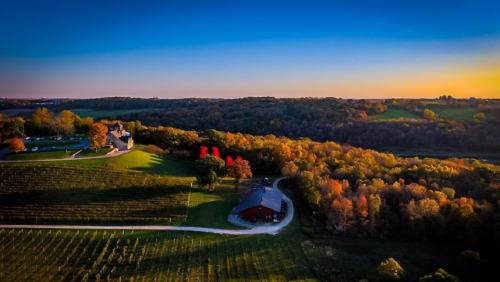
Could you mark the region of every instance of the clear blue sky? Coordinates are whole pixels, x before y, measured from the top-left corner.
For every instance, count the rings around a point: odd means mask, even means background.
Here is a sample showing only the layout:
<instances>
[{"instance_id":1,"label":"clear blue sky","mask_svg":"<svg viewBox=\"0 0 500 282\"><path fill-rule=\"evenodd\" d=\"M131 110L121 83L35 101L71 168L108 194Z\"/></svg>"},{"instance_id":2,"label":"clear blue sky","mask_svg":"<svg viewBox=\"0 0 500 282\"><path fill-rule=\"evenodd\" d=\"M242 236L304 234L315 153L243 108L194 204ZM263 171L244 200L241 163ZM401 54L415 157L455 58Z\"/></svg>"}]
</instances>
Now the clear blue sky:
<instances>
[{"instance_id":1,"label":"clear blue sky","mask_svg":"<svg viewBox=\"0 0 500 282\"><path fill-rule=\"evenodd\" d=\"M0 97L90 97L119 96L175 98L182 97L232 97L255 96L298 97L310 96L361 97L434 97L438 95L500 97L500 1L391 1L132 1L40 1L0 0Z\"/></svg>"}]
</instances>

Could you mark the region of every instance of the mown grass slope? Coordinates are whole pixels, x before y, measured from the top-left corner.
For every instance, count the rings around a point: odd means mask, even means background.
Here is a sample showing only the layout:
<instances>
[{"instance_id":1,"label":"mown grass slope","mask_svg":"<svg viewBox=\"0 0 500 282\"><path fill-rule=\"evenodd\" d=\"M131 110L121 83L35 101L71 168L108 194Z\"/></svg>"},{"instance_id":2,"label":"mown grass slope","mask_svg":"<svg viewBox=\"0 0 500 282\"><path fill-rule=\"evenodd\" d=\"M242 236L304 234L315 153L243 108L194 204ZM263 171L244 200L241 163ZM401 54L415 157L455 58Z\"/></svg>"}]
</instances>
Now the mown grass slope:
<instances>
[{"instance_id":1,"label":"mown grass slope","mask_svg":"<svg viewBox=\"0 0 500 282\"><path fill-rule=\"evenodd\" d=\"M12 153L4 157L4 160L11 161L16 161L35 160L56 159L60 159L69 158L73 154L79 151L75 149L69 150L64 150L44 151L28 152L24 152Z\"/></svg>"},{"instance_id":2,"label":"mown grass slope","mask_svg":"<svg viewBox=\"0 0 500 282\"><path fill-rule=\"evenodd\" d=\"M400 109L387 109L387 111L383 114L378 115L370 116L371 121L379 121L395 119L403 118L408 119L421 119L422 117L404 110Z\"/></svg>"},{"instance_id":3,"label":"mown grass slope","mask_svg":"<svg viewBox=\"0 0 500 282\"><path fill-rule=\"evenodd\" d=\"M114 157L94 159L87 159L83 158L78 160L53 162L41 162L37 164L48 165L80 167L112 168L118 170L139 171L151 174L169 175L174 176L192 177L194 173L190 162L179 161L167 157L163 157L153 154L145 152L138 145L130 152Z\"/></svg>"},{"instance_id":4,"label":"mown grass slope","mask_svg":"<svg viewBox=\"0 0 500 282\"><path fill-rule=\"evenodd\" d=\"M452 107L445 105L435 104L431 104L426 107L436 113L439 118L443 118L457 120L468 120L472 121L474 115L480 112L478 108L466 107Z\"/></svg>"}]
</instances>

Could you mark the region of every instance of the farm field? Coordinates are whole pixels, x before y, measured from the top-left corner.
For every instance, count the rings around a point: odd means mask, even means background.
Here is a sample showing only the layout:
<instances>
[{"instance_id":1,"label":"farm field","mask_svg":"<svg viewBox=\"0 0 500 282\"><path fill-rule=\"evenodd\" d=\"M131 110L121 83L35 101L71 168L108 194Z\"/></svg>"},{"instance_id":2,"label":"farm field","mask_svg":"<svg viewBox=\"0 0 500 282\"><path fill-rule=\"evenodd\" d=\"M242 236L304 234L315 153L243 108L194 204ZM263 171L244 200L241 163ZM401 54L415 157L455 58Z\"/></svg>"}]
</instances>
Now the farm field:
<instances>
[{"instance_id":1,"label":"farm field","mask_svg":"<svg viewBox=\"0 0 500 282\"><path fill-rule=\"evenodd\" d=\"M408 119L422 119L422 117L404 110L398 109L387 109L387 111L383 114L378 115L370 116L371 121L379 121L395 119L403 118Z\"/></svg>"},{"instance_id":2,"label":"farm field","mask_svg":"<svg viewBox=\"0 0 500 282\"><path fill-rule=\"evenodd\" d=\"M163 224L185 222L189 196L188 181L184 178L168 177L137 172L133 173L102 168L93 168L62 166L52 166L36 164L16 165L0 165L0 217L3 222L44 223L101 224L120 224L133 222Z\"/></svg>"},{"instance_id":3,"label":"farm field","mask_svg":"<svg viewBox=\"0 0 500 282\"><path fill-rule=\"evenodd\" d=\"M0 229L0 240L3 254L0 266L1 281L317 281L309 270L304 256L299 248L290 247L288 242L283 240L285 234L280 236L261 235L257 236L231 236L184 232L162 231L150 231L62 230Z\"/></svg>"},{"instance_id":4,"label":"farm field","mask_svg":"<svg viewBox=\"0 0 500 282\"><path fill-rule=\"evenodd\" d=\"M138 109L116 110L107 110L97 111L90 109L69 109L76 114L81 118L91 117L95 119L96 118L115 118L121 115L123 115L131 113L138 113L146 111L162 110L161 109L155 108L146 108L144 109Z\"/></svg>"},{"instance_id":5,"label":"farm field","mask_svg":"<svg viewBox=\"0 0 500 282\"><path fill-rule=\"evenodd\" d=\"M437 117L456 120L467 120L472 121L475 114L479 113L479 109L477 108L466 107L462 108L452 107L445 105L435 104L431 104L426 107L436 113Z\"/></svg>"},{"instance_id":6,"label":"farm field","mask_svg":"<svg viewBox=\"0 0 500 282\"><path fill-rule=\"evenodd\" d=\"M68 151L62 150L46 151L26 152L12 153L4 157L4 160L13 161L32 160L55 159L61 159L68 158L73 154L77 152L79 150L73 149L68 149Z\"/></svg>"}]
</instances>

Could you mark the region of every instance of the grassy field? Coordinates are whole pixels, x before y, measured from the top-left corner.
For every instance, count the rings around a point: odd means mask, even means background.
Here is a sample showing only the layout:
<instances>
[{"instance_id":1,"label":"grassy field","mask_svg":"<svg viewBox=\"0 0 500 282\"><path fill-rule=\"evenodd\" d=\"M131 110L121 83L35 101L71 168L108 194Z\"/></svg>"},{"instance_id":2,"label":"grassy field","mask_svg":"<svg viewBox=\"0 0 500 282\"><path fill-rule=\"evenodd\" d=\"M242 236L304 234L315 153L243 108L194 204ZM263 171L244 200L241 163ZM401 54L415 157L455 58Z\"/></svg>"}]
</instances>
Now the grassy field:
<instances>
[{"instance_id":1,"label":"grassy field","mask_svg":"<svg viewBox=\"0 0 500 282\"><path fill-rule=\"evenodd\" d=\"M35 142L31 142L27 143L26 141L25 146L27 148L32 148L36 147L40 148L45 147L49 147L49 148L53 146L59 147L67 145L66 146L78 145L81 142L77 141L66 141L66 143L63 143L63 141L37 141Z\"/></svg>"},{"instance_id":2,"label":"grassy field","mask_svg":"<svg viewBox=\"0 0 500 282\"><path fill-rule=\"evenodd\" d=\"M28 151L26 152L12 153L4 157L4 160L32 160L55 159L61 159L68 158L73 154L77 152L79 150L72 149L74 150L69 150L66 152L65 150L43 151L32 152Z\"/></svg>"},{"instance_id":3,"label":"grassy field","mask_svg":"<svg viewBox=\"0 0 500 282\"><path fill-rule=\"evenodd\" d=\"M72 109L70 110L82 118L88 117L97 118L115 118L121 115L127 114L130 113L138 113L146 111L151 111L160 110L162 109L154 108L147 108L145 109L139 109L117 110L111 110L95 111L91 109Z\"/></svg>"},{"instance_id":4,"label":"grassy field","mask_svg":"<svg viewBox=\"0 0 500 282\"><path fill-rule=\"evenodd\" d=\"M478 108L464 107L452 107L445 105L435 104L431 104L426 107L434 112L435 112L438 117L443 118L457 120L468 120L472 121L475 114L480 112Z\"/></svg>"},{"instance_id":5,"label":"grassy field","mask_svg":"<svg viewBox=\"0 0 500 282\"><path fill-rule=\"evenodd\" d=\"M434 103L435 104L428 104L426 108L431 110L436 113L439 118L443 118L457 120L468 120L472 121L475 114L479 113L479 109L475 108L467 107L461 108L457 107L453 107L446 105ZM371 121L382 121L402 118L409 119L422 119L423 117L401 109L387 109L386 113L378 115L370 116Z\"/></svg>"},{"instance_id":6,"label":"grassy field","mask_svg":"<svg viewBox=\"0 0 500 282\"><path fill-rule=\"evenodd\" d=\"M84 152L77 157L81 158L85 158L92 157L104 156L108 153L112 151L114 149L104 148L100 148L96 150L88 150Z\"/></svg>"},{"instance_id":7,"label":"grassy field","mask_svg":"<svg viewBox=\"0 0 500 282\"><path fill-rule=\"evenodd\" d=\"M249 180L244 181L240 188L237 192L234 188L234 178L225 178L222 183L218 185L214 191L205 191L197 187L196 182L194 182L191 192L191 196L189 208L188 210L189 214L187 222L181 225L189 226L212 227L226 229L237 229L236 227L227 221L227 217L238 202L239 199L245 191L244 186Z\"/></svg>"},{"instance_id":8,"label":"grassy field","mask_svg":"<svg viewBox=\"0 0 500 282\"><path fill-rule=\"evenodd\" d=\"M20 108L16 109L10 109L2 110L0 111L10 117L23 116L27 115L31 115L31 113L35 112L35 109L25 108Z\"/></svg>"},{"instance_id":9,"label":"grassy field","mask_svg":"<svg viewBox=\"0 0 500 282\"><path fill-rule=\"evenodd\" d=\"M86 159L84 158L72 161L46 162L40 162L37 164L47 164L60 166L81 167L97 167L112 168L117 170L138 171L153 174L177 176L188 177L193 176L193 172L190 162L177 161L167 157L162 157L142 151L140 146L135 146L131 152L116 157L93 159Z\"/></svg>"},{"instance_id":10,"label":"grassy field","mask_svg":"<svg viewBox=\"0 0 500 282\"><path fill-rule=\"evenodd\" d=\"M371 121L379 121L395 119L403 118L410 119L421 119L422 117L404 110L398 109L387 109L386 113L378 115L370 116Z\"/></svg>"}]
</instances>

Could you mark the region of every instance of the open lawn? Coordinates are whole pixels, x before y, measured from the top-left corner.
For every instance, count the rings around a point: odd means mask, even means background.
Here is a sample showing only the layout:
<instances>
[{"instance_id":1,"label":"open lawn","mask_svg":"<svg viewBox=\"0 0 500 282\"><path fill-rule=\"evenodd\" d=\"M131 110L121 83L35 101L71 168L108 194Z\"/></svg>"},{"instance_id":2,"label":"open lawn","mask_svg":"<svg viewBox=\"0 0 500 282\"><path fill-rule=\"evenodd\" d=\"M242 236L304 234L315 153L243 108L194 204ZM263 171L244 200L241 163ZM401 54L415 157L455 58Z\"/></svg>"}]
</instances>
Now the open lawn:
<instances>
[{"instance_id":1,"label":"open lawn","mask_svg":"<svg viewBox=\"0 0 500 282\"><path fill-rule=\"evenodd\" d=\"M61 159L68 158L73 154L77 152L79 150L72 149L74 150L69 150L66 152L65 150L45 151L41 151L33 152L29 151L25 152L12 153L4 157L4 160L31 160L54 159Z\"/></svg>"},{"instance_id":2,"label":"open lawn","mask_svg":"<svg viewBox=\"0 0 500 282\"><path fill-rule=\"evenodd\" d=\"M240 184L240 188L238 191L234 189L234 178L225 178L222 183L217 186L213 191L206 191L197 187L196 182L194 182L191 192L191 197L188 212L189 213L187 222L181 225L187 226L210 227L228 229L238 229L226 220L229 214L236 205L239 199L245 191L244 187L247 182L247 180Z\"/></svg>"},{"instance_id":3,"label":"open lawn","mask_svg":"<svg viewBox=\"0 0 500 282\"><path fill-rule=\"evenodd\" d=\"M31 113L35 112L35 110L30 108L18 108L14 109L10 109L2 110L0 111L10 117L23 116L27 115L31 115Z\"/></svg>"},{"instance_id":4,"label":"open lawn","mask_svg":"<svg viewBox=\"0 0 500 282\"><path fill-rule=\"evenodd\" d=\"M425 107L435 112L438 117L443 118L457 120L473 120L473 116L479 112L479 108L463 107L452 107L445 105L436 104L432 104Z\"/></svg>"},{"instance_id":5,"label":"open lawn","mask_svg":"<svg viewBox=\"0 0 500 282\"><path fill-rule=\"evenodd\" d=\"M387 109L386 113L378 115L370 116L371 121L379 121L395 119L403 118L408 119L419 119L423 118L419 116L404 110L398 109Z\"/></svg>"},{"instance_id":6,"label":"open lawn","mask_svg":"<svg viewBox=\"0 0 500 282\"><path fill-rule=\"evenodd\" d=\"M92 149L86 151L81 154L78 155L78 158L84 158L93 157L104 156L108 153L112 151L113 151L113 149L105 148L99 148L98 150L97 148L97 153L95 149L92 150Z\"/></svg>"},{"instance_id":7,"label":"open lawn","mask_svg":"<svg viewBox=\"0 0 500 282\"><path fill-rule=\"evenodd\" d=\"M162 109L154 108L148 108L144 109L138 109L116 110L109 110L95 111L91 109L72 109L70 110L82 118L88 117L97 118L109 118L113 119L118 117L118 116L130 113L137 113L147 111L151 111L160 110Z\"/></svg>"},{"instance_id":8,"label":"open lawn","mask_svg":"<svg viewBox=\"0 0 500 282\"><path fill-rule=\"evenodd\" d=\"M139 146L135 146L131 152L114 157L94 159L84 159L65 162L41 162L41 164L47 164L65 166L90 167L100 167L111 168L119 170L137 171L154 174L189 177L194 175L190 162L179 161L166 157L162 157L142 151Z\"/></svg>"}]
</instances>

